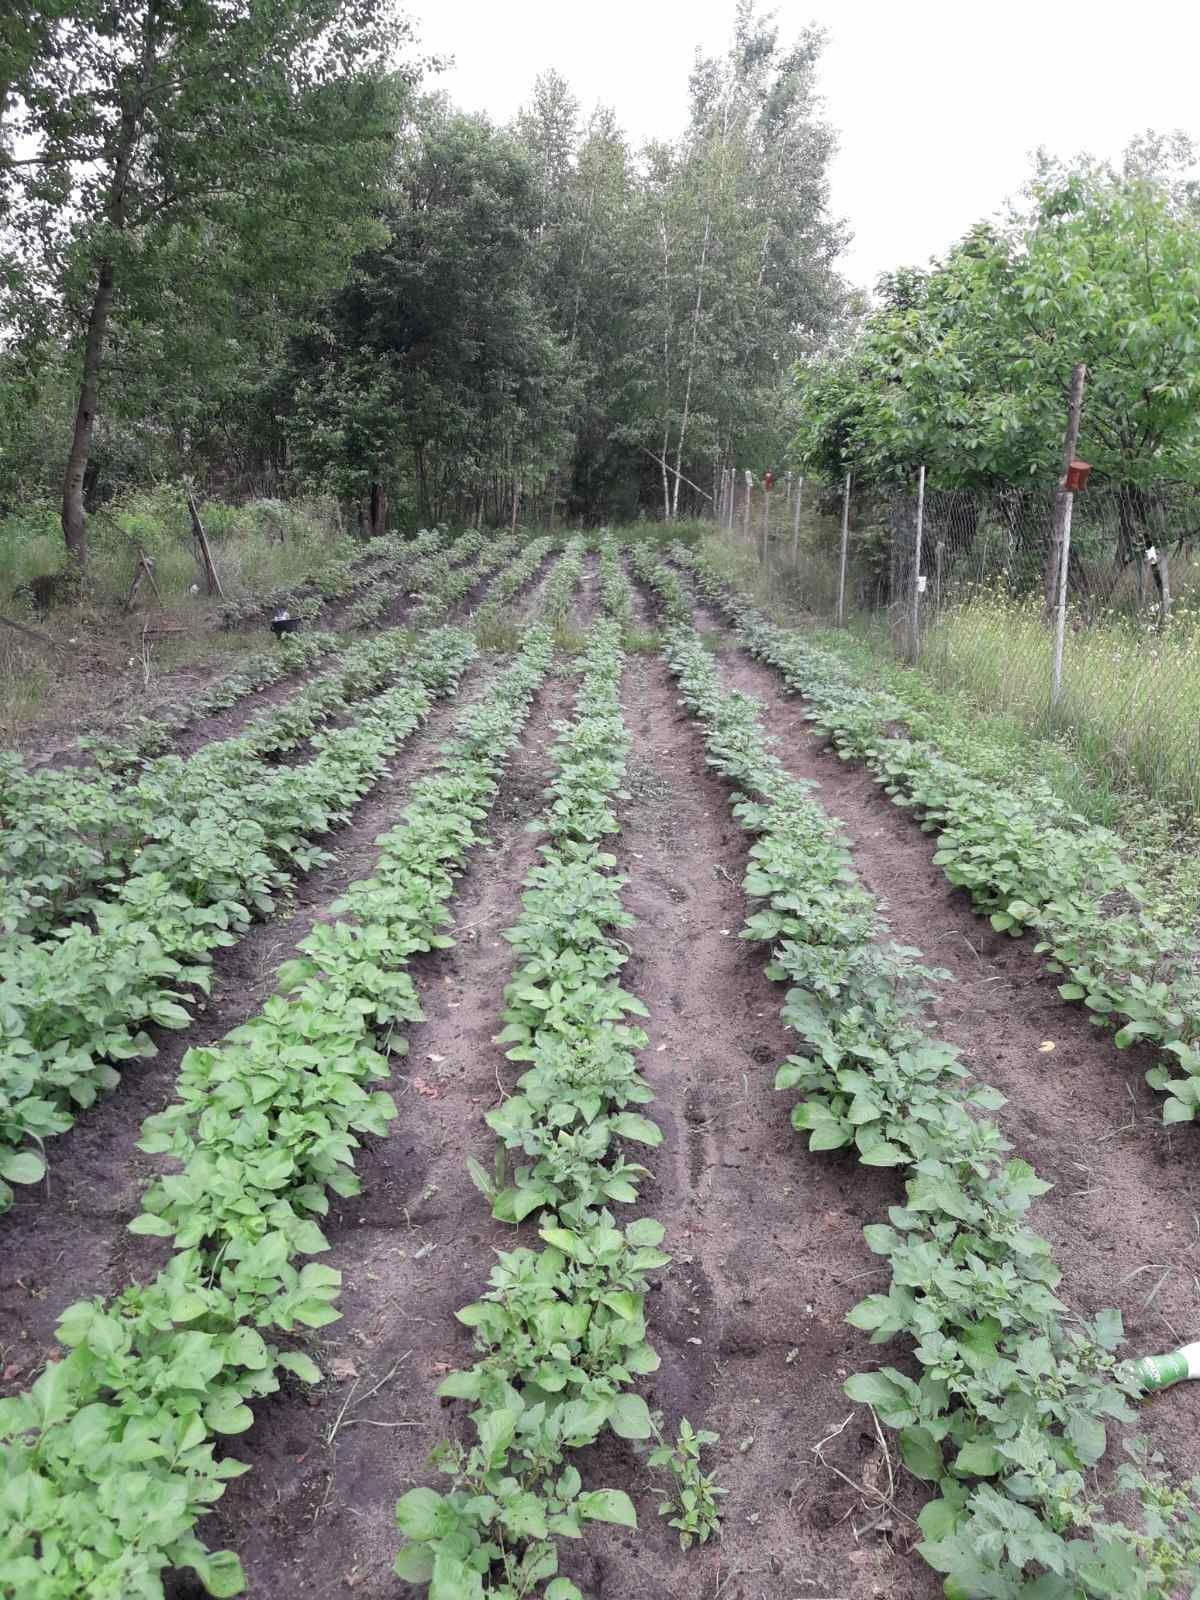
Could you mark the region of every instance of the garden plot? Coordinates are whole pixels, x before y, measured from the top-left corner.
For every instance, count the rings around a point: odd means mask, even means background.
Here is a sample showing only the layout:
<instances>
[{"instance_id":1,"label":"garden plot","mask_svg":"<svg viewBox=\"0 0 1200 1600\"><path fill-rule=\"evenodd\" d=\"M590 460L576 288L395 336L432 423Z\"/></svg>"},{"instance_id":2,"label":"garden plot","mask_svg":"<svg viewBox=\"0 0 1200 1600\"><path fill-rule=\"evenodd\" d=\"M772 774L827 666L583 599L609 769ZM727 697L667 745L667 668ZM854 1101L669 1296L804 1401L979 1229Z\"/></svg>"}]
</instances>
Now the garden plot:
<instances>
[{"instance_id":1,"label":"garden plot","mask_svg":"<svg viewBox=\"0 0 1200 1600\"><path fill-rule=\"evenodd\" d=\"M715 627L699 642L688 583L646 550L634 567L659 616L664 656L621 653L649 638L616 546L573 540L537 596L541 621L414 745L389 820L407 819L321 884L344 897L255 947L280 994L247 996L224 1043L192 1027L175 1105L147 1119L141 1200L127 1183L102 1225L105 1304L69 1310L58 1339L74 1349L0 1410L17 1496L0 1501L0 1595L152 1594L251 1593L259 1600L358 1593L396 1600L615 1600L657 1594L735 1600L939 1595L1076 1600L1172 1600L1200 1575L1181 1499L1153 1541L1140 1537L1135 1493L1111 1497L1122 1432L1150 1432L1173 1479L1196 1469L1190 1390L1147 1401L1120 1359L1118 1307L1135 1354L1190 1333L1186 1242L1165 1250L1190 1191L1180 1134L1126 1124L1102 1062L1115 1059L1011 940L988 936L938 880L925 845L850 769L823 756L800 710ZM27 1341L45 1355L53 1317L82 1286L64 1283L26 1314ZM123 1527L101 1469L127 1489L162 1504L159 1517ZM129 1439L187 1425L187 1444L134 1461ZM190 1391L163 1358L188 1350L198 1362ZM1159 1467L1148 1467L1140 1492L1160 1494ZM52 1214L65 1245L72 1203Z\"/></svg>"}]
</instances>

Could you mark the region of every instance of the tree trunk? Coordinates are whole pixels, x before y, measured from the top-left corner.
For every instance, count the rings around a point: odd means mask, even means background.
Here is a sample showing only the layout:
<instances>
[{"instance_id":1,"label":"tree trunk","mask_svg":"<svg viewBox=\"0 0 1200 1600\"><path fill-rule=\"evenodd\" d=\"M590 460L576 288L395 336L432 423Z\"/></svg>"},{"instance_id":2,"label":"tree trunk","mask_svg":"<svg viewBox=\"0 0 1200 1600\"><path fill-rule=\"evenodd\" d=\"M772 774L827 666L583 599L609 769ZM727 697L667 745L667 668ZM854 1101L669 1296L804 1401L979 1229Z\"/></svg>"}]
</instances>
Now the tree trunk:
<instances>
[{"instance_id":1,"label":"tree trunk","mask_svg":"<svg viewBox=\"0 0 1200 1600\"><path fill-rule=\"evenodd\" d=\"M691 394L696 357L699 322L702 308L705 272L711 229L711 212L707 212L705 220L705 228L697 281L697 290L692 322L690 347L682 415L677 446L676 471L671 516L672 520L677 520L680 479L684 443L689 419Z\"/></svg>"},{"instance_id":2,"label":"tree trunk","mask_svg":"<svg viewBox=\"0 0 1200 1600\"><path fill-rule=\"evenodd\" d=\"M370 514L369 527L372 537L378 537L386 531L388 504L387 496L381 484L374 481L370 487Z\"/></svg>"},{"instance_id":3,"label":"tree trunk","mask_svg":"<svg viewBox=\"0 0 1200 1600\"><path fill-rule=\"evenodd\" d=\"M103 346L114 294L114 268L111 258L104 258L100 264L84 351L83 370L72 441L65 474L61 520L69 560L79 578L85 574L87 561L86 525L84 503L84 483L94 434Z\"/></svg>"}]
</instances>

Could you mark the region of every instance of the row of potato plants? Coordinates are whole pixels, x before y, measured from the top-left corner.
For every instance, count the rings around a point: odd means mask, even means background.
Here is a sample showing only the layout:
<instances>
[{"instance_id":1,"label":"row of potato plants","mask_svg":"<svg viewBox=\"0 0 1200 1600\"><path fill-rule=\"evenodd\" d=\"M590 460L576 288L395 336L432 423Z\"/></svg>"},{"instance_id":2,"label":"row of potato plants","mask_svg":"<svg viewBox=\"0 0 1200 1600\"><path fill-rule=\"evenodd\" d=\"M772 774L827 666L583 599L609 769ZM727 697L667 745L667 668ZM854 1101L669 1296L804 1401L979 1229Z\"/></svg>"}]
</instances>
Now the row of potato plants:
<instances>
[{"instance_id":1,"label":"row of potato plants","mask_svg":"<svg viewBox=\"0 0 1200 1600\"><path fill-rule=\"evenodd\" d=\"M180 734L202 718L220 711L288 677L299 674L340 653L347 642L333 631L286 634L269 647L244 658L233 672L227 674L190 702L176 702L160 707L153 717L139 717L112 730L79 738L78 747L89 753L98 767L114 771L126 770L153 756L167 753Z\"/></svg>"},{"instance_id":2,"label":"row of potato plants","mask_svg":"<svg viewBox=\"0 0 1200 1600\"><path fill-rule=\"evenodd\" d=\"M256 915L268 914L291 872L304 872L328 857L311 839L348 820L352 805L377 783L398 748L425 718L435 697L451 691L474 650L468 634L445 628L420 641L395 685L366 702L354 724L317 736L312 761L266 774L247 756L248 777L234 785L215 763L177 767L157 789L162 808L154 836L146 840L125 882L111 900L95 900L89 922L76 921L47 941L14 934L4 942L0 997L0 1042L5 1062L0 1097L0 1210L11 1204L12 1182L37 1182L44 1172L44 1158L32 1147L70 1128L77 1112L119 1082L119 1064L156 1053L145 1026L184 1028L195 994L209 991L212 952L235 943Z\"/></svg>"},{"instance_id":3,"label":"row of potato plants","mask_svg":"<svg viewBox=\"0 0 1200 1600\"><path fill-rule=\"evenodd\" d=\"M464 535L455 548L454 562L445 552L429 558L423 565L428 570L414 586L410 596L418 601L407 616L408 627L417 628L430 626L445 616L451 606L461 601L484 579L513 559L519 558L520 540L514 536L492 541L477 531ZM464 545L473 552L466 564L460 564Z\"/></svg>"},{"instance_id":4,"label":"row of potato plants","mask_svg":"<svg viewBox=\"0 0 1200 1600\"><path fill-rule=\"evenodd\" d=\"M174 881L178 863L163 844L202 822L215 805L230 826L257 814L258 786L272 777L263 760L297 749L323 726L379 691L405 670L413 648L406 630L395 630L347 649L338 666L317 678L281 705L266 710L237 735L205 746L188 759L165 757L148 764L135 780L95 782L84 775L61 786L48 783L44 774L15 787L5 806L13 813L0 852L8 876L0 893L0 952L17 936L60 936L62 925L91 919L118 896L131 871L160 870ZM193 852L183 854L186 882L194 878Z\"/></svg>"},{"instance_id":5,"label":"row of potato plants","mask_svg":"<svg viewBox=\"0 0 1200 1600\"><path fill-rule=\"evenodd\" d=\"M789 690L806 697L809 721L830 738L841 757L863 762L897 805L911 809L925 831L939 835L934 860L996 929L1017 937L1031 930L1064 999L1083 1003L1095 1023L1112 1027L1120 1049L1141 1040L1172 1059L1146 1073L1150 1084L1167 1095L1163 1113L1166 1123L1193 1121L1200 1109L1200 944L1194 930L1152 914L1136 872L1123 857L1120 837L1072 813L1045 783L1034 783L1018 794L991 772L974 771L921 740L895 734L907 712L893 697L860 684L843 662L793 632L772 625L742 598L726 590L706 559L679 549L709 596L734 620L738 639L749 652L779 672Z\"/></svg>"},{"instance_id":6,"label":"row of potato plants","mask_svg":"<svg viewBox=\"0 0 1200 1600\"><path fill-rule=\"evenodd\" d=\"M407 635L396 633L349 650L337 667L319 677L282 706L267 711L236 736L207 745L186 761L176 756L155 758L136 777L74 772L25 774L13 768L5 784L0 809L6 825L0 843L0 943L15 934L45 938L63 924L89 917L117 889L145 847L156 839L159 830L187 820L188 794L179 797L184 810L164 816L165 789L173 796L182 774L194 781L194 803L203 803L215 784L231 789L262 777L260 758L295 747L333 713L347 707L356 695L378 689L403 662Z\"/></svg>"},{"instance_id":7,"label":"row of potato plants","mask_svg":"<svg viewBox=\"0 0 1200 1600\"><path fill-rule=\"evenodd\" d=\"M315 665L320 660L340 653L346 644L344 631L361 623L354 603L345 614L341 632L325 631L284 635L270 647L244 658L235 669L188 701L160 706L153 717L140 717L112 732L79 739L80 748L91 752L98 765L119 769L129 767L146 758L167 752L180 733L203 717L230 708L244 698ZM412 565L438 548L439 534L427 531L405 544L392 539L371 542L384 544L387 550L373 552L382 559L375 575L369 581L365 599L372 616L377 616L407 581Z\"/></svg>"},{"instance_id":8,"label":"row of potato plants","mask_svg":"<svg viewBox=\"0 0 1200 1600\"><path fill-rule=\"evenodd\" d=\"M355 1195L354 1153L364 1135L382 1135L397 1111L378 1084L388 1073L387 1056L407 1048L396 1031L422 1015L409 969L414 954L452 945L448 904L553 653L550 631L532 629L516 659L456 721L438 768L417 783L399 824L381 837L372 875L350 887L333 908L338 921L317 925L278 974L278 993L219 1045L190 1050L181 1064L177 1103L144 1123L141 1149L170 1158L177 1169L150 1184L131 1231L172 1240L171 1259L149 1283L132 1284L112 1299L81 1302L64 1311L56 1335L68 1354L47 1367L28 1392L0 1403L0 1597L9 1600L162 1600L164 1572L191 1567L212 1596L241 1594L245 1580L236 1554L205 1550L194 1526L244 1466L216 1450L221 1440L252 1425L251 1401L278 1388L281 1370L316 1383L320 1370L302 1349L279 1349L275 1338L321 1327L336 1319L340 1274L312 1258L329 1248L320 1224L333 1194ZM451 653L443 635L448 673L462 670L470 650Z\"/></svg>"},{"instance_id":9,"label":"row of potato plants","mask_svg":"<svg viewBox=\"0 0 1200 1600\"><path fill-rule=\"evenodd\" d=\"M255 761L296 749L322 726L383 687L403 668L412 648L408 629L395 629L347 648L338 663L277 706L266 709L235 736L206 745L187 759L167 756L145 764L135 784L112 773L25 773L10 767L0 790L0 817L7 823L0 841L0 942L10 933L47 934L63 923L94 915L102 897L113 892L150 847L194 824L197 810L228 803L231 823L239 814L237 792L262 778ZM427 604L445 616L452 602L445 592L433 590Z\"/></svg>"},{"instance_id":10,"label":"row of potato plants","mask_svg":"<svg viewBox=\"0 0 1200 1600\"><path fill-rule=\"evenodd\" d=\"M574 536L567 542L564 553L551 572L543 591L540 612L542 618L553 626L559 627L564 624L573 604L575 593L583 574L587 543L583 536Z\"/></svg>"},{"instance_id":11,"label":"row of potato plants","mask_svg":"<svg viewBox=\"0 0 1200 1600\"><path fill-rule=\"evenodd\" d=\"M623 564L620 547L610 533L601 536L599 561L601 604L607 616L619 623L624 633L635 627L636 620L634 592Z\"/></svg>"},{"instance_id":12,"label":"row of potato plants","mask_svg":"<svg viewBox=\"0 0 1200 1600\"><path fill-rule=\"evenodd\" d=\"M318 571L298 581L274 586L270 589L224 601L219 613L221 625L229 630L263 622L280 609L286 609L294 616L311 621L328 605L356 592L359 587L396 560L403 562L412 546L391 533L370 539L352 555L331 560ZM419 530L416 540L426 552L445 539L444 529Z\"/></svg>"},{"instance_id":13,"label":"row of potato plants","mask_svg":"<svg viewBox=\"0 0 1200 1600\"><path fill-rule=\"evenodd\" d=\"M640 1111L653 1097L635 1062L647 1036L627 1019L646 1010L618 981L627 953L620 934L633 920L620 904L624 880L603 841L619 831L613 802L622 795L628 735L620 709L621 624L610 618L592 626L573 720L559 726L541 824L548 838L525 881L519 921L505 933L517 953L517 968L505 991L503 1042L509 1059L526 1064L512 1093L485 1118L499 1140L495 1174L470 1161L472 1175L498 1220L514 1225L536 1219L539 1245L499 1252L486 1294L457 1313L474 1337L477 1361L443 1381L439 1395L469 1402L474 1443L444 1442L432 1460L452 1481L448 1492L414 1487L397 1503L397 1523L406 1540L395 1565L398 1576L429 1587L430 1600L518 1600L538 1591L548 1600L582 1600L577 1585L558 1573L557 1539L578 1538L589 1519L637 1527L633 1504L619 1488L586 1489L567 1452L593 1444L607 1426L622 1439L646 1440L654 1429L648 1406L630 1386L659 1365L645 1327L646 1274L667 1264L661 1223L647 1216L620 1227L609 1207L634 1202L647 1169L624 1154L624 1143L655 1147L661 1131Z\"/></svg>"},{"instance_id":14,"label":"row of potato plants","mask_svg":"<svg viewBox=\"0 0 1200 1600\"><path fill-rule=\"evenodd\" d=\"M997 1090L969 1081L956 1049L928 1032L921 1012L941 974L922 966L918 952L890 943L876 903L858 880L841 830L775 756L753 699L722 688L719 668L692 631L671 633L664 652L688 711L704 729L708 763L732 785L733 816L754 839L743 886L752 908L740 937L769 946L768 977L788 986L781 1016L800 1044L777 1071L776 1088L801 1096L790 1117L812 1151L848 1150L864 1165L892 1167L904 1178L904 1201L864 1232L869 1247L887 1261L892 1283L855 1306L848 1320L878 1343L907 1335L916 1350L915 1376L891 1366L851 1376L845 1390L898 1431L900 1454L912 1474L938 1491L920 1514L921 1555L945 1577L945 1593L956 1600L1166 1600L1200 1583L1200 1516L1192 1503L1200 1483L1174 1489L1139 1445L1117 1481L1142 1499L1146 1525L1139 1531L1109 1519L1087 1476L1105 1454L1108 1424L1129 1422L1139 1385L1114 1354L1123 1337L1119 1312L1072 1318L1054 1292L1060 1274L1047 1245L1025 1221L1030 1202L1048 1189L985 1114L1005 1104Z\"/></svg>"},{"instance_id":15,"label":"row of potato plants","mask_svg":"<svg viewBox=\"0 0 1200 1600\"><path fill-rule=\"evenodd\" d=\"M676 572L660 559L652 546L634 543L629 552L636 576L652 593L656 611L670 623L685 624L691 621L692 611L691 601Z\"/></svg>"}]
</instances>

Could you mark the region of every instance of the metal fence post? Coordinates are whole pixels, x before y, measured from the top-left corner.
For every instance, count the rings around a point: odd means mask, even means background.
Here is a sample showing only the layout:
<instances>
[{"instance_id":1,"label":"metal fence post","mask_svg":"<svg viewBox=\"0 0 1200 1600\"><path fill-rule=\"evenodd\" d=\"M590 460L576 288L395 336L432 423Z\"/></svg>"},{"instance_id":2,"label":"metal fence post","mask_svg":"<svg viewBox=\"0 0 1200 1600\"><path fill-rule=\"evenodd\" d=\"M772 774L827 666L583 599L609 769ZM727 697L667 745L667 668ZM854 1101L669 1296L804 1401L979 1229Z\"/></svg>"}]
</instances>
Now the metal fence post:
<instances>
[{"instance_id":1,"label":"metal fence post","mask_svg":"<svg viewBox=\"0 0 1200 1600\"><path fill-rule=\"evenodd\" d=\"M919 652L919 628L920 596L923 586L923 579L921 575L926 468L923 463L919 469L917 500L914 539L914 557L911 578L910 612L911 646L912 660L916 662Z\"/></svg>"},{"instance_id":2,"label":"metal fence post","mask_svg":"<svg viewBox=\"0 0 1200 1600\"><path fill-rule=\"evenodd\" d=\"M1057 594L1050 686L1049 707L1052 715L1056 709L1061 695L1061 686L1071 529L1074 496L1069 484L1071 480L1071 465L1078 439L1087 366L1082 361L1073 367L1063 457L1063 468L1057 491L1051 553L1058 555Z\"/></svg>"},{"instance_id":3,"label":"metal fence post","mask_svg":"<svg viewBox=\"0 0 1200 1600\"><path fill-rule=\"evenodd\" d=\"M804 476L800 474L797 485L794 514L791 562L793 569L797 566L798 554L801 506L804 482Z\"/></svg>"},{"instance_id":4,"label":"metal fence post","mask_svg":"<svg viewBox=\"0 0 1200 1600\"><path fill-rule=\"evenodd\" d=\"M847 563L849 514L852 476L848 471L845 479L842 522L837 614L837 626L845 626L845 590Z\"/></svg>"},{"instance_id":5,"label":"metal fence post","mask_svg":"<svg viewBox=\"0 0 1200 1600\"><path fill-rule=\"evenodd\" d=\"M751 531L750 526L752 491L753 478L750 470L745 468L745 496L743 526L744 539L748 544L751 540Z\"/></svg>"},{"instance_id":6,"label":"metal fence post","mask_svg":"<svg viewBox=\"0 0 1200 1600\"><path fill-rule=\"evenodd\" d=\"M1064 490L1064 503L1059 515L1060 557L1050 691L1050 707L1051 713L1057 708L1061 694L1062 667L1064 644L1070 545L1074 494Z\"/></svg>"}]
</instances>

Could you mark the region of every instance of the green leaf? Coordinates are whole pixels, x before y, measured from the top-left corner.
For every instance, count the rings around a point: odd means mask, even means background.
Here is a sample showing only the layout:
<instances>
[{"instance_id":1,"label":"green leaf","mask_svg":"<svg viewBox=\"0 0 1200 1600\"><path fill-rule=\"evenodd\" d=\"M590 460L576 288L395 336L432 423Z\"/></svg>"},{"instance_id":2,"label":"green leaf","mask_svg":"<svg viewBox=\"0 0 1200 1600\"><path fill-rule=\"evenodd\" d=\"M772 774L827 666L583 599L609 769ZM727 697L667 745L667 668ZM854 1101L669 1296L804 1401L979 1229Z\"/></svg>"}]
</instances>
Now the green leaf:
<instances>
[{"instance_id":1,"label":"green leaf","mask_svg":"<svg viewBox=\"0 0 1200 1600\"><path fill-rule=\"evenodd\" d=\"M990 1477L999 1472L1002 1465L1002 1458L993 1446L982 1440L975 1440L963 1445L953 1463L953 1471L960 1476Z\"/></svg>"},{"instance_id":2,"label":"green leaf","mask_svg":"<svg viewBox=\"0 0 1200 1600\"><path fill-rule=\"evenodd\" d=\"M246 1431L253 1424L253 1414L249 1407L228 1396L222 1396L207 1405L204 1410L204 1419L207 1425L212 1431L225 1435L231 1435Z\"/></svg>"},{"instance_id":3,"label":"green leaf","mask_svg":"<svg viewBox=\"0 0 1200 1600\"><path fill-rule=\"evenodd\" d=\"M628 1495L620 1490L602 1489L581 1494L576 1503L580 1516L587 1519L611 1523L635 1529L637 1525L636 1513Z\"/></svg>"},{"instance_id":4,"label":"green leaf","mask_svg":"<svg viewBox=\"0 0 1200 1600\"><path fill-rule=\"evenodd\" d=\"M200 1578L209 1595L216 1600L228 1600L244 1592L246 1584L245 1576L239 1557L232 1550L212 1553L195 1554L190 1564Z\"/></svg>"},{"instance_id":5,"label":"green leaf","mask_svg":"<svg viewBox=\"0 0 1200 1600\"><path fill-rule=\"evenodd\" d=\"M922 1509L917 1518L918 1524L926 1539L935 1542L948 1538L955 1532L960 1512L949 1500L939 1498L928 1502Z\"/></svg>"},{"instance_id":6,"label":"green leaf","mask_svg":"<svg viewBox=\"0 0 1200 1600\"><path fill-rule=\"evenodd\" d=\"M399 1531L412 1540L430 1540L437 1536L443 1526L443 1497L431 1488L418 1487L409 1491L397 1502L395 1510L395 1521Z\"/></svg>"},{"instance_id":7,"label":"green leaf","mask_svg":"<svg viewBox=\"0 0 1200 1600\"><path fill-rule=\"evenodd\" d=\"M310 1357L301 1352L291 1351L279 1354L278 1364L292 1373L306 1383L315 1384L321 1381L322 1375L318 1366Z\"/></svg>"},{"instance_id":8,"label":"green leaf","mask_svg":"<svg viewBox=\"0 0 1200 1600\"><path fill-rule=\"evenodd\" d=\"M394 1563L393 1570L396 1575L405 1581L416 1584L427 1584L431 1578L434 1568L434 1557L432 1551L420 1544L410 1544L402 1548Z\"/></svg>"},{"instance_id":9,"label":"green leaf","mask_svg":"<svg viewBox=\"0 0 1200 1600\"><path fill-rule=\"evenodd\" d=\"M12 1183L28 1184L37 1182L45 1175L45 1161L34 1152L21 1150L0 1153L0 1178Z\"/></svg>"},{"instance_id":10,"label":"green leaf","mask_svg":"<svg viewBox=\"0 0 1200 1600\"><path fill-rule=\"evenodd\" d=\"M135 1234L148 1235L162 1237L173 1237L176 1229L162 1217L149 1213L143 1213L131 1220L127 1230Z\"/></svg>"},{"instance_id":11,"label":"green leaf","mask_svg":"<svg viewBox=\"0 0 1200 1600\"><path fill-rule=\"evenodd\" d=\"M612 1402L609 1419L614 1433L624 1439L645 1439L651 1437L653 1430L650 1414L645 1400L637 1394L628 1393L616 1397Z\"/></svg>"},{"instance_id":12,"label":"green leaf","mask_svg":"<svg viewBox=\"0 0 1200 1600\"><path fill-rule=\"evenodd\" d=\"M658 1125L646 1118L633 1113L625 1112L612 1117L609 1124L615 1133L625 1138L651 1146L658 1146L662 1141L662 1132Z\"/></svg>"},{"instance_id":13,"label":"green leaf","mask_svg":"<svg viewBox=\"0 0 1200 1600\"><path fill-rule=\"evenodd\" d=\"M919 1426L910 1426L901 1430L898 1437L899 1446L905 1465L912 1474L923 1481L936 1482L943 1476L945 1468L941 1449L927 1428Z\"/></svg>"}]
</instances>

